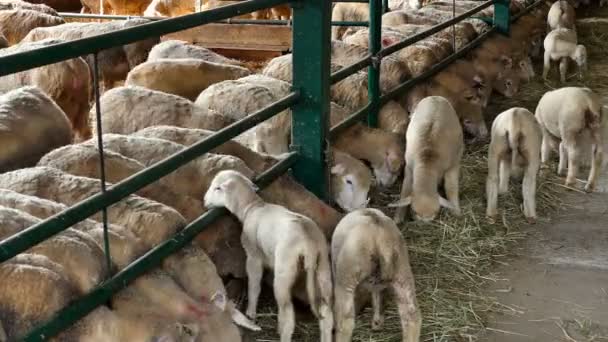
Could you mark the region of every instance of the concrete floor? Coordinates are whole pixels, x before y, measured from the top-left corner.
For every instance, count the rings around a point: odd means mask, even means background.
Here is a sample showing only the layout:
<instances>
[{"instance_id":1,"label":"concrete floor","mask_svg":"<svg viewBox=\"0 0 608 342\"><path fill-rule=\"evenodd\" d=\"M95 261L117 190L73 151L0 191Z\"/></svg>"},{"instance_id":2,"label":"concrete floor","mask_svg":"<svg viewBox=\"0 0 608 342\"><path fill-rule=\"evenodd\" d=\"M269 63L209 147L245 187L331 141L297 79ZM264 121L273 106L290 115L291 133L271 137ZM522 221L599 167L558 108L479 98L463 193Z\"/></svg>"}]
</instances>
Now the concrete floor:
<instances>
[{"instance_id":1,"label":"concrete floor","mask_svg":"<svg viewBox=\"0 0 608 342\"><path fill-rule=\"evenodd\" d=\"M538 342L577 341L608 341L608 176L605 174L597 193L588 194L571 191L564 199L567 207L548 222L529 227L530 236L516 252L520 255L498 270L504 280L497 282L488 292L497 297L501 303L513 309L514 315L502 315L493 317L481 341L504 342L534 341Z\"/></svg>"}]
</instances>

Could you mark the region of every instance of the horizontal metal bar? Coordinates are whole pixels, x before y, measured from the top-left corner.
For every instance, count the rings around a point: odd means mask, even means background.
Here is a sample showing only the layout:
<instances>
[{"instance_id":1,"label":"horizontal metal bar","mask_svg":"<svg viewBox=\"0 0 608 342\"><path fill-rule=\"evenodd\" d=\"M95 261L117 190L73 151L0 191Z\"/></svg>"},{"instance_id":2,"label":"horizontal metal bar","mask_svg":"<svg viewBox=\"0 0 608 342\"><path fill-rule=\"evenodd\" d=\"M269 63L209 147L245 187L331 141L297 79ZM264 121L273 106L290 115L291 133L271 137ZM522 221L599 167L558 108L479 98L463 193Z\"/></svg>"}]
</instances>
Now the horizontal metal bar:
<instances>
[{"instance_id":1,"label":"horizontal metal bar","mask_svg":"<svg viewBox=\"0 0 608 342\"><path fill-rule=\"evenodd\" d=\"M383 105L405 91L413 87L417 84L433 76L442 70L455 60L462 57L471 50L478 45L492 33L496 31L496 27L493 26L490 30L482 34L461 49L434 65L432 68L420 75L403 83L380 97L381 106Z\"/></svg>"},{"instance_id":2,"label":"horizontal metal bar","mask_svg":"<svg viewBox=\"0 0 608 342\"><path fill-rule=\"evenodd\" d=\"M333 3L367 3L370 1L366 0L332 0Z\"/></svg>"},{"instance_id":3,"label":"horizontal metal bar","mask_svg":"<svg viewBox=\"0 0 608 342\"><path fill-rule=\"evenodd\" d=\"M82 13L62 12L58 12L58 15L64 18L87 19L96 19L119 20L142 19L144 19L155 21L166 19L169 17L134 16L124 15L97 14Z\"/></svg>"},{"instance_id":4,"label":"horizontal metal bar","mask_svg":"<svg viewBox=\"0 0 608 342\"><path fill-rule=\"evenodd\" d=\"M111 296L122 289L139 276L155 267L159 266L163 259L184 247L208 226L220 217L228 213L225 208L210 210L195 220L171 238L158 245L119 272L114 276L98 286L88 294L73 302L67 307L56 313L49 322L35 328L25 337L23 341L44 341L56 335L70 326L99 306L110 300ZM292 152L256 178L255 182L261 189L267 186L278 177L286 172L295 162L298 157L297 152Z\"/></svg>"},{"instance_id":5,"label":"horizontal metal bar","mask_svg":"<svg viewBox=\"0 0 608 342\"><path fill-rule=\"evenodd\" d=\"M330 129L330 139L335 138L339 134L356 123L359 122L368 115L370 107L370 103L367 103L365 106L354 113L341 122L337 124Z\"/></svg>"},{"instance_id":6,"label":"horizontal metal bar","mask_svg":"<svg viewBox=\"0 0 608 342\"><path fill-rule=\"evenodd\" d=\"M161 20L111 32L67 42L47 46L34 50L26 51L0 57L0 76L3 76L33 68L58 62L68 59L98 52L105 49L128 44L145 39L164 35L203 25L212 22L270 7L277 6L288 2L288 0L248 0L235 4L224 6L201 12Z\"/></svg>"},{"instance_id":7,"label":"horizontal metal bar","mask_svg":"<svg viewBox=\"0 0 608 342\"><path fill-rule=\"evenodd\" d=\"M43 221L27 229L0 242L0 263L5 261L75 224L91 216L104 207L110 206L131 194L163 177L189 162L247 130L266 120L296 103L300 97L298 92L294 92L265 108L250 115L245 118L222 129L186 149L164 159L110 187L104 194L98 193Z\"/></svg>"},{"instance_id":8,"label":"horizontal metal bar","mask_svg":"<svg viewBox=\"0 0 608 342\"><path fill-rule=\"evenodd\" d=\"M367 27L369 26L369 22L367 21L332 21L331 25L334 26L350 26Z\"/></svg>"},{"instance_id":9,"label":"horizontal metal bar","mask_svg":"<svg viewBox=\"0 0 608 342\"><path fill-rule=\"evenodd\" d=\"M511 22L514 22L524 15L525 15L531 11L533 9L537 7L542 3L543 3L543 0L539 0L537 1L531 5L528 6L516 14L511 17Z\"/></svg>"},{"instance_id":10,"label":"horizontal metal bar","mask_svg":"<svg viewBox=\"0 0 608 342\"><path fill-rule=\"evenodd\" d=\"M334 84L342 80L363 69L370 65L372 60L370 54L368 56L354 63L335 72L331 75L330 80L331 84Z\"/></svg>"},{"instance_id":11,"label":"horizontal metal bar","mask_svg":"<svg viewBox=\"0 0 608 342\"><path fill-rule=\"evenodd\" d=\"M387 47L381 50L378 54L379 57L382 58L391 54L408 46L432 35L452 25L457 23L486 8L492 5L494 1L490 0L485 2L478 6L466 12L440 24L438 24L429 29L409 37L404 40Z\"/></svg>"}]
</instances>

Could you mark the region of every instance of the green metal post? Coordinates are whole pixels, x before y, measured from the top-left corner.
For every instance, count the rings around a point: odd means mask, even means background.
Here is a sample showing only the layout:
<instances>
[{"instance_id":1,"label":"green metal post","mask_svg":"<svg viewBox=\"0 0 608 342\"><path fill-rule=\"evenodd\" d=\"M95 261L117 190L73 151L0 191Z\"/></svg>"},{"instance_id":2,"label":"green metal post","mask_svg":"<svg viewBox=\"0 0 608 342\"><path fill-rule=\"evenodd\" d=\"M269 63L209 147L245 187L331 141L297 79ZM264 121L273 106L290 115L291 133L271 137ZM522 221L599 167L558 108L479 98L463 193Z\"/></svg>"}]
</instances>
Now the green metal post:
<instances>
[{"instance_id":1,"label":"green metal post","mask_svg":"<svg viewBox=\"0 0 608 342\"><path fill-rule=\"evenodd\" d=\"M293 169L293 176L309 190L322 199L329 200L329 175L326 165L325 151L327 147L326 138L328 132L330 79L330 38L331 2L326 0L300 0L293 3L293 88L301 92L301 100L292 107L292 144L291 148L299 152L300 156Z\"/></svg>"},{"instance_id":2,"label":"green metal post","mask_svg":"<svg viewBox=\"0 0 608 342\"><path fill-rule=\"evenodd\" d=\"M390 11L389 4L389 0L383 0L383 5L382 12L383 14L386 13Z\"/></svg>"},{"instance_id":3,"label":"green metal post","mask_svg":"<svg viewBox=\"0 0 608 342\"><path fill-rule=\"evenodd\" d=\"M381 59L377 55L381 48L381 31L382 9L380 0L370 0L369 5L370 18L369 51L372 58L372 63L368 69L368 99L370 104L370 108L367 119L369 127L377 127L377 122L380 106L379 102L380 92L380 73Z\"/></svg>"},{"instance_id":4,"label":"green metal post","mask_svg":"<svg viewBox=\"0 0 608 342\"><path fill-rule=\"evenodd\" d=\"M498 32L505 35L509 35L510 31L510 0L494 0L494 24L497 28Z\"/></svg>"}]
</instances>

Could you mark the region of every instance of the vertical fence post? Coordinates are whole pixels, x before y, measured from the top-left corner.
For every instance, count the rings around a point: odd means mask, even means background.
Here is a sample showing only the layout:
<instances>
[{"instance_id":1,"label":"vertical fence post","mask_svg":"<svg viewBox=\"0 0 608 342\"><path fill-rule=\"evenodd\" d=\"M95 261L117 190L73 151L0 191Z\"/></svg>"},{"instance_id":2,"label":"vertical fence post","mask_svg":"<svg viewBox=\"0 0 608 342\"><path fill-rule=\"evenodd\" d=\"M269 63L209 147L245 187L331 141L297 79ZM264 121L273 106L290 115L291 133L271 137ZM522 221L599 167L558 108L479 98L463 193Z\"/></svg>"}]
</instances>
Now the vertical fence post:
<instances>
[{"instance_id":1,"label":"vertical fence post","mask_svg":"<svg viewBox=\"0 0 608 342\"><path fill-rule=\"evenodd\" d=\"M369 10L370 14L369 29L369 51L372 57L372 62L368 69L368 100L370 104L367 121L369 126L373 127L377 127L378 114L380 107L380 103L379 99L380 95L380 73L381 59L377 58L377 54L382 49L381 40L381 33L382 9L380 0L369 0Z\"/></svg>"},{"instance_id":2,"label":"vertical fence post","mask_svg":"<svg viewBox=\"0 0 608 342\"><path fill-rule=\"evenodd\" d=\"M510 31L510 0L494 0L494 24L497 28L498 32L505 35L509 35Z\"/></svg>"},{"instance_id":3,"label":"vertical fence post","mask_svg":"<svg viewBox=\"0 0 608 342\"><path fill-rule=\"evenodd\" d=\"M331 2L326 0L299 0L293 4L293 88L301 94L300 101L292 107L292 148L301 154L294 166L293 171L294 177L309 190L322 199L329 200L329 175L326 164L325 151L327 147L327 140L329 121L330 59L330 36Z\"/></svg>"},{"instance_id":4,"label":"vertical fence post","mask_svg":"<svg viewBox=\"0 0 608 342\"><path fill-rule=\"evenodd\" d=\"M383 0L382 3L382 14L386 13L390 11L389 4L389 0ZM371 14L371 10L370 8L370 12Z\"/></svg>"}]
</instances>

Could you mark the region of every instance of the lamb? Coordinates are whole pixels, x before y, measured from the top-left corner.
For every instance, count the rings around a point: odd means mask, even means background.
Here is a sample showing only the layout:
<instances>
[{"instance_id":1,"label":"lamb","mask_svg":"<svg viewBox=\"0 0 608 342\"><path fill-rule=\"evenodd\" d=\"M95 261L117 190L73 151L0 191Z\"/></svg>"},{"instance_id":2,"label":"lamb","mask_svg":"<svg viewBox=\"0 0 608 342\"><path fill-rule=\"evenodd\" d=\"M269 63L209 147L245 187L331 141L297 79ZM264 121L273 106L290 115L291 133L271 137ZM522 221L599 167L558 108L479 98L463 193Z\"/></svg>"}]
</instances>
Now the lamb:
<instances>
[{"instance_id":1,"label":"lamb","mask_svg":"<svg viewBox=\"0 0 608 342\"><path fill-rule=\"evenodd\" d=\"M456 215L460 215L459 196L459 181L460 161L464 150L463 133L454 109L447 99L437 96L430 96L419 102L412 116L406 136L407 144L405 155L406 163L404 179L401 192L401 200L389 206L394 207L399 207L395 215L395 220L398 224L403 221L405 214L403 207L411 205L416 218L428 222L435 218L441 206L448 208ZM443 177L447 200L440 196L437 191L438 184Z\"/></svg>"},{"instance_id":2,"label":"lamb","mask_svg":"<svg viewBox=\"0 0 608 342\"><path fill-rule=\"evenodd\" d=\"M381 329L384 319L382 311L382 292L387 288L392 288L401 318L402 332L402 341L419 342L422 318L417 305L414 278L410 268L407 246L396 224L379 210L370 208L358 210L348 214L340 222L334 232L331 243L332 267L334 278L336 342L351 342L355 321L355 291L361 287L372 293L373 318L372 325L373 330Z\"/></svg>"},{"instance_id":3,"label":"lamb","mask_svg":"<svg viewBox=\"0 0 608 342\"><path fill-rule=\"evenodd\" d=\"M35 4L20 0L3 0L0 4L0 10L4 11L5 10L23 9L36 11L47 14L53 16L59 16L56 10L49 6L44 4Z\"/></svg>"},{"instance_id":4,"label":"lamb","mask_svg":"<svg viewBox=\"0 0 608 342\"><path fill-rule=\"evenodd\" d=\"M0 31L7 39L10 45L18 44L31 30L40 27L46 27L64 24L65 22L61 17L47 14L38 11L20 8L16 8L11 10L0 10Z\"/></svg>"},{"instance_id":5,"label":"lamb","mask_svg":"<svg viewBox=\"0 0 608 342\"><path fill-rule=\"evenodd\" d=\"M99 156L99 151L96 146L80 144L70 145L56 149L46 155L38 162L37 166L46 166L56 168L72 175L93 178L99 178L101 174ZM179 194L173 191L170 184L162 179L157 183L151 184L136 192L140 196L154 200L174 208L179 212L190 222L197 218L205 211L201 201L188 195ZM105 173L107 182L116 183L142 170L146 167L140 162L111 151L104 151Z\"/></svg>"},{"instance_id":6,"label":"lamb","mask_svg":"<svg viewBox=\"0 0 608 342\"><path fill-rule=\"evenodd\" d=\"M68 205L73 205L99 192L99 181L89 178L73 176L56 169L47 167L32 167L0 174L0 188L11 190L24 194L40 197ZM149 249L164 241L186 225L185 219L175 210L159 203L135 195L131 195L108 208L108 219L110 223L124 226L139 238L144 248ZM93 217L96 221L101 222L101 216L98 212Z\"/></svg>"},{"instance_id":7,"label":"lamb","mask_svg":"<svg viewBox=\"0 0 608 342\"><path fill-rule=\"evenodd\" d=\"M68 228L61 233L31 248L27 252L46 256L52 261L57 263L65 268L66 275L75 286L80 294L86 294L95 286L102 282L109 275L103 257L103 252L91 237L76 230ZM5 239L24 230L42 221L22 211L0 206L0 239Z\"/></svg>"},{"instance_id":8,"label":"lamb","mask_svg":"<svg viewBox=\"0 0 608 342\"><path fill-rule=\"evenodd\" d=\"M100 100L101 107L103 111L102 120L102 128L104 133L113 133L128 134L149 127L159 125L169 125L214 130L218 130L234 122L217 113L205 110L187 99L174 95L139 87L118 87L104 93ZM89 115L94 116L93 112Z\"/></svg>"},{"instance_id":9,"label":"lamb","mask_svg":"<svg viewBox=\"0 0 608 342\"><path fill-rule=\"evenodd\" d=\"M328 342L332 340L333 317L332 308L332 280L327 242L322 232L311 219L288 210L281 206L265 203L255 192L255 185L243 175L235 171L223 171L217 174L204 198L204 202L207 207L225 207L240 219L243 225L242 243L247 255L248 293L247 315L255 320L263 269L270 268L274 273L274 293L279 309L279 331L282 342L291 341L294 328L294 311L291 296L291 290L302 266L306 275L307 291L310 299L311 309L320 322L321 342ZM276 227L280 227L285 234L276 235Z\"/></svg>"},{"instance_id":10,"label":"lamb","mask_svg":"<svg viewBox=\"0 0 608 342\"><path fill-rule=\"evenodd\" d=\"M560 81L565 84L568 64L568 58L574 60L579 69L579 78L583 80L583 74L587 68L587 52L585 46L577 43L577 36L575 31L564 28L558 28L548 33L543 43L545 51L544 54L543 79L546 79L551 65L551 61L559 61Z\"/></svg>"},{"instance_id":11,"label":"lamb","mask_svg":"<svg viewBox=\"0 0 608 342\"><path fill-rule=\"evenodd\" d=\"M287 173L277 179L261 192L263 198L268 202L282 205L291 210L313 219L326 234L329 239L341 216L337 212L293 180ZM197 129L193 129L171 126L155 126L144 129L133 134L133 136L140 136L168 140L185 145L191 145L211 135L214 132ZM257 153L234 141L227 141L209 152L214 153L234 156L242 160L258 175L276 163L277 159L266 155Z\"/></svg>"},{"instance_id":12,"label":"lamb","mask_svg":"<svg viewBox=\"0 0 608 342\"><path fill-rule=\"evenodd\" d=\"M72 131L68 119L63 111L38 87L27 86L9 92L0 96L0 144L2 148L0 155L0 173L24 167L32 166L46 153L55 148L72 143Z\"/></svg>"},{"instance_id":13,"label":"lamb","mask_svg":"<svg viewBox=\"0 0 608 342\"><path fill-rule=\"evenodd\" d=\"M7 92L23 86L36 86L56 103L68 117L76 140L88 139L91 135L87 112L89 111L89 95L92 87L88 66L82 58L76 58L24 71L0 77L0 92ZM62 42L61 40L49 39L31 43L23 43L0 50L0 57L16 53L28 51Z\"/></svg>"},{"instance_id":14,"label":"lamb","mask_svg":"<svg viewBox=\"0 0 608 342\"><path fill-rule=\"evenodd\" d=\"M372 176L370 170L361 162L347 154L336 149L331 150L332 162L330 171L331 175L330 184L333 198L342 209L348 212L366 207L369 202L368 194L372 183Z\"/></svg>"},{"instance_id":15,"label":"lamb","mask_svg":"<svg viewBox=\"0 0 608 342\"><path fill-rule=\"evenodd\" d=\"M575 26L576 20L576 13L574 8L565 0L559 0L554 2L549 11L547 18L548 32L557 28L565 28L569 29L576 30Z\"/></svg>"},{"instance_id":16,"label":"lamb","mask_svg":"<svg viewBox=\"0 0 608 342\"><path fill-rule=\"evenodd\" d=\"M153 61L161 59L189 59L193 58L215 63L232 65L242 67L246 67L245 64L237 60L231 59L205 48L193 44L189 44L183 41L177 40L166 40L154 46L150 51L147 61Z\"/></svg>"},{"instance_id":17,"label":"lamb","mask_svg":"<svg viewBox=\"0 0 608 342\"><path fill-rule=\"evenodd\" d=\"M542 132L541 163L546 165L550 156L551 150L559 143L559 157L558 175L563 176L566 172L566 162L567 166L566 186L575 186L576 178L578 171L581 149L587 140L592 144L591 168L585 189L588 193L593 191L602 165L603 153L603 126L605 111L602 106L600 97L589 88L565 87L544 93L537 106L535 116L541 127Z\"/></svg>"},{"instance_id":18,"label":"lamb","mask_svg":"<svg viewBox=\"0 0 608 342\"><path fill-rule=\"evenodd\" d=\"M189 59L163 59L142 63L131 70L127 76L124 86L139 86L172 94L181 96L194 101L202 91L211 85L226 80L230 80L240 78L249 75L250 71L246 68L209 62L197 59L187 58Z\"/></svg>"},{"instance_id":19,"label":"lamb","mask_svg":"<svg viewBox=\"0 0 608 342\"><path fill-rule=\"evenodd\" d=\"M488 175L486 185L487 208L486 215L493 220L497 213L497 203L498 193L507 193L511 169L516 168L524 171L522 188L524 215L532 224L536 219L536 179L540 164L540 153L542 134L539 125L531 112L523 108L515 107L501 113L495 118L492 126L491 141L488 153Z\"/></svg>"}]
</instances>

